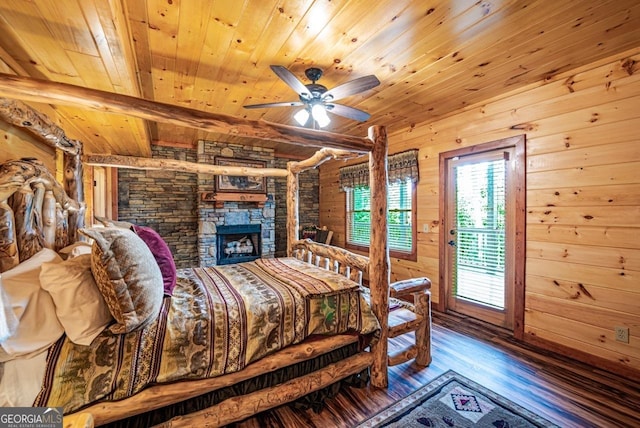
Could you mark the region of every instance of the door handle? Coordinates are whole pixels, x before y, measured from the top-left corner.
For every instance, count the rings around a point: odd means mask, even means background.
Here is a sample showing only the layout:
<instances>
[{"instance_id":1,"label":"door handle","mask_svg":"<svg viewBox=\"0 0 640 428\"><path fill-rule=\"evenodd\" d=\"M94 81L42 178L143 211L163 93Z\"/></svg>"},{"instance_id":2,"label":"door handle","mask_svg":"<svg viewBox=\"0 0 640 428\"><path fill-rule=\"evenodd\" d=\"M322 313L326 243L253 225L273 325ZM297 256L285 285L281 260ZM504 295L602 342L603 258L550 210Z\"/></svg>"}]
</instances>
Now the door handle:
<instances>
[{"instance_id":1,"label":"door handle","mask_svg":"<svg viewBox=\"0 0 640 428\"><path fill-rule=\"evenodd\" d=\"M457 246L456 245L455 241L454 240L450 240L449 242L448 240L448 244L453 247Z\"/></svg>"}]
</instances>

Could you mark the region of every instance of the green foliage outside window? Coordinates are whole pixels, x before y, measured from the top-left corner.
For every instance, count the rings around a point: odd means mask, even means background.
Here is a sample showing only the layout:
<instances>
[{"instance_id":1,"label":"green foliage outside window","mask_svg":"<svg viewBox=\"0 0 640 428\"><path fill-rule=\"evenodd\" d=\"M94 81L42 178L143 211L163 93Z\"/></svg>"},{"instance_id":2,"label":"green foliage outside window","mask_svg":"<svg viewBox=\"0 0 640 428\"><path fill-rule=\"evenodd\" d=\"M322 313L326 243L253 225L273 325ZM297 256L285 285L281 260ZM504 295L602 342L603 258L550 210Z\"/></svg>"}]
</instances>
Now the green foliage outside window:
<instances>
[{"instance_id":1,"label":"green foliage outside window","mask_svg":"<svg viewBox=\"0 0 640 428\"><path fill-rule=\"evenodd\" d=\"M491 163L459 167L457 171L457 194L456 219L457 249L456 254L458 266L463 266L500 271L504 271L505 249L505 202L504 161Z\"/></svg>"},{"instance_id":2,"label":"green foliage outside window","mask_svg":"<svg viewBox=\"0 0 640 428\"><path fill-rule=\"evenodd\" d=\"M390 250L411 253L413 248L412 211L413 207L412 194L412 181L408 179L400 182L390 183L388 190L388 228L389 232L388 241ZM348 216L347 240L350 245L369 246L370 224L371 220L370 205L371 200L369 187L358 187L349 190L348 195L347 218Z\"/></svg>"}]
</instances>

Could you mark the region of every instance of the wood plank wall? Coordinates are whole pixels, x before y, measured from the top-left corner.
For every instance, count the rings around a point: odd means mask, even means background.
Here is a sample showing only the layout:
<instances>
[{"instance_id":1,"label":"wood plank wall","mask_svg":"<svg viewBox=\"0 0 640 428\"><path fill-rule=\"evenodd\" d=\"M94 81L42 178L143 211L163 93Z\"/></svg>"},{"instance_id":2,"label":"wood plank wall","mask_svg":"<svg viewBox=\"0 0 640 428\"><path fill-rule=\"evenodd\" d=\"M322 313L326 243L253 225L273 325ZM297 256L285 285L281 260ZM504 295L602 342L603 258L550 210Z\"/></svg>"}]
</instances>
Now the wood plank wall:
<instances>
[{"instance_id":1,"label":"wood plank wall","mask_svg":"<svg viewBox=\"0 0 640 428\"><path fill-rule=\"evenodd\" d=\"M418 147L420 162L420 182L418 186L418 258L416 263L392 258L392 280L426 274L433 282L433 300L438 303L439 211L439 153L525 133L527 140L526 161L527 198L525 339L593 363L602 363L619 372L640 371L640 47L622 55L610 58L468 108L446 118L404 129L389 128L390 153ZM345 163L331 162L322 166L320 172L320 221L334 231L334 244L343 245L345 240L345 194L338 191L338 169ZM630 344L616 342L614 326L630 327ZM425 224L429 226L429 233L422 232Z\"/></svg>"}]
</instances>

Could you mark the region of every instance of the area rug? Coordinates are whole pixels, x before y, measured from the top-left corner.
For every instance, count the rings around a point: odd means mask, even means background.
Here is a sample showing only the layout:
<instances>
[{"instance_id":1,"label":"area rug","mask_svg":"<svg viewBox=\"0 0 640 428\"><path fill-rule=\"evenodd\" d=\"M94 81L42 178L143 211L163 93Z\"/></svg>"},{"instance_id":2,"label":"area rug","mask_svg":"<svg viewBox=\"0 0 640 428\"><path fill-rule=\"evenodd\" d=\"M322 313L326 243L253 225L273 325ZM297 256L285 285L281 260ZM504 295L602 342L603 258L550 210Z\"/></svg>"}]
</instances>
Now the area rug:
<instances>
[{"instance_id":1,"label":"area rug","mask_svg":"<svg viewBox=\"0 0 640 428\"><path fill-rule=\"evenodd\" d=\"M359 425L358 428L400 427L405 428L444 427L442 428L463 427L512 428L545 427L558 427L543 418L453 371L448 371L414 393L396 403Z\"/></svg>"}]
</instances>

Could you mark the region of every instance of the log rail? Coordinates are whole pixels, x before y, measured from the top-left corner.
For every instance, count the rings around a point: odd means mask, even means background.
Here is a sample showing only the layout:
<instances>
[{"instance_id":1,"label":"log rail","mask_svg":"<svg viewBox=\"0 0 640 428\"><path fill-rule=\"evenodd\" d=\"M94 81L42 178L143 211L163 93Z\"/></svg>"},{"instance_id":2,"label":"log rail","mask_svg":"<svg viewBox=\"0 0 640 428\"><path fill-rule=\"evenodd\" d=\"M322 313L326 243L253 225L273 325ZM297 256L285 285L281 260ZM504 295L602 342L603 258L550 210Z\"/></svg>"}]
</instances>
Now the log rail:
<instances>
[{"instance_id":1,"label":"log rail","mask_svg":"<svg viewBox=\"0 0 640 428\"><path fill-rule=\"evenodd\" d=\"M67 105L105 112L123 114L153 121L204 130L209 132L229 134L284 143L319 147L330 147L366 153L372 149L370 139L297 127L263 121L255 121L183 107L175 105L157 102L131 96L103 91L69 84L0 73L0 96L25 101L54 104Z\"/></svg>"},{"instance_id":2,"label":"log rail","mask_svg":"<svg viewBox=\"0 0 640 428\"><path fill-rule=\"evenodd\" d=\"M292 401L328 386L350 375L363 370L372 365L372 353L362 352L329 365L320 370L297 378L292 379L277 386L263 389L244 395L230 398L218 404L203 410L174 418L158 427L179 427L190 428L195 426L200 427L221 427L233 422L247 418L261 412Z\"/></svg>"},{"instance_id":3,"label":"log rail","mask_svg":"<svg viewBox=\"0 0 640 428\"><path fill-rule=\"evenodd\" d=\"M296 241L292 244L293 250L293 256L298 259L322 268L339 273L362 286L364 277L368 272L368 258L364 257L341 248L325 244L315 242L309 239Z\"/></svg>"},{"instance_id":4,"label":"log rail","mask_svg":"<svg viewBox=\"0 0 640 428\"><path fill-rule=\"evenodd\" d=\"M91 413L97 426L109 423L133 416L141 412L151 411L244 381L253 377L280 369L294 364L312 359L320 355L357 342L359 337L352 335L338 335L305 342L287 347L274 354L265 357L249 365L240 371L213 378L179 382L169 385L160 385L152 386L131 397L115 402L101 402L83 409L78 413ZM298 385L277 391L270 387L271 394L269 400L273 407L292 401L290 397L298 389ZM247 417L240 417L236 410L225 415L220 415L219 425L208 426L221 426ZM244 395L233 398L234 406L255 406L255 395L250 397ZM324 376L323 373L333 370L321 369L311 374L317 376ZM365 367L351 370L347 373L343 377L362 371ZM211 420L211 415L207 413L207 418ZM212 408L204 409L202 414ZM221 409L222 403L216 405ZM367 351L359 354L369 354ZM205 426L199 424L190 426Z\"/></svg>"}]
</instances>

